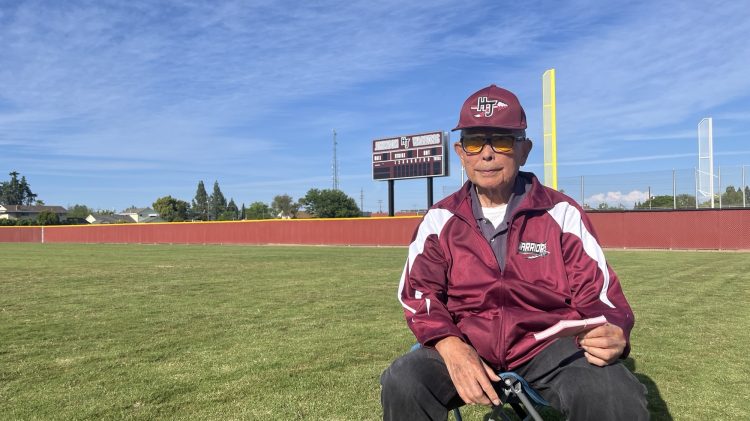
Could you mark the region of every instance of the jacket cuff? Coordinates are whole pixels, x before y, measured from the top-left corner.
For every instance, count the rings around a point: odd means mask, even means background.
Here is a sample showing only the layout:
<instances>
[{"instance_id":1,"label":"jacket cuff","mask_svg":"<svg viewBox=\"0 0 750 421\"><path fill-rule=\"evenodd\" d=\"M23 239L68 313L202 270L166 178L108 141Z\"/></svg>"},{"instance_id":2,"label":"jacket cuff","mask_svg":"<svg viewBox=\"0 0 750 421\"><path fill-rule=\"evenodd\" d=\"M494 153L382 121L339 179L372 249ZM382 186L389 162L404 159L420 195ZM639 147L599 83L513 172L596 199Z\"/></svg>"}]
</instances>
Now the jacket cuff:
<instances>
[{"instance_id":1,"label":"jacket cuff","mask_svg":"<svg viewBox=\"0 0 750 421\"><path fill-rule=\"evenodd\" d=\"M422 335L417 337L418 340L423 346L434 347L435 344L446 337L453 336L457 337L463 341L466 341L463 334L461 332L457 327L453 326L435 330Z\"/></svg>"}]
</instances>

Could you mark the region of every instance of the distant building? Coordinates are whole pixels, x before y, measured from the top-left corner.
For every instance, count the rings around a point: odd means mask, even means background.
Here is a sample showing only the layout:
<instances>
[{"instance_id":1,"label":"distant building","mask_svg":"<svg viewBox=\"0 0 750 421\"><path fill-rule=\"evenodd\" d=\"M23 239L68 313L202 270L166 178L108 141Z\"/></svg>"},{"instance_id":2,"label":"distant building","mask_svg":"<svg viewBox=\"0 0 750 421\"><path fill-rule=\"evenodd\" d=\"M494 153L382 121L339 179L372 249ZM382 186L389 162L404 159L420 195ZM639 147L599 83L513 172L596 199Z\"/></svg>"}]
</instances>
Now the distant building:
<instances>
[{"instance_id":1,"label":"distant building","mask_svg":"<svg viewBox=\"0 0 750 421\"><path fill-rule=\"evenodd\" d=\"M129 208L119 213L113 214L91 214L85 219L91 224L105 224L128 223L141 223L164 222L164 221L155 210L148 208Z\"/></svg>"},{"instance_id":2,"label":"distant building","mask_svg":"<svg viewBox=\"0 0 750 421\"><path fill-rule=\"evenodd\" d=\"M148 208L128 208L121 212L116 214L119 215L131 217L134 222L157 222L154 220L159 219L159 222L164 222L159 218L159 214L154 209Z\"/></svg>"},{"instance_id":3,"label":"distant building","mask_svg":"<svg viewBox=\"0 0 750 421\"><path fill-rule=\"evenodd\" d=\"M0 219L16 220L27 219L35 220L41 212L48 211L57 214L60 220L64 220L67 212L65 208L61 206L35 206L13 205L4 205L0 204Z\"/></svg>"},{"instance_id":4,"label":"distant building","mask_svg":"<svg viewBox=\"0 0 750 421\"><path fill-rule=\"evenodd\" d=\"M114 214L90 214L85 218L88 223L93 224L107 224L128 223L132 223L135 221L129 216L120 215Z\"/></svg>"}]
</instances>

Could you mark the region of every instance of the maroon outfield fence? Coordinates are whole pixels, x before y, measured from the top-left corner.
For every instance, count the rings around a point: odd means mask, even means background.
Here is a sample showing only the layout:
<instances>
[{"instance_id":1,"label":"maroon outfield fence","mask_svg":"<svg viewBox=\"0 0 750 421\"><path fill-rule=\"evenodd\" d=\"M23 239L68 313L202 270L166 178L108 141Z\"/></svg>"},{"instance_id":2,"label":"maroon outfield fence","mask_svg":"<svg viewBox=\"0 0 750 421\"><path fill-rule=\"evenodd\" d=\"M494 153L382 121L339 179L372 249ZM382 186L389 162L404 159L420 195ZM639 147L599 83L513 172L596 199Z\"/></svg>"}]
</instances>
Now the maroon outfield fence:
<instances>
[{"instance_id":1,"label":"maroon outfield fence","mask_svg":"<svg viewBox=\"0 0 750 421\"><path fill-rule=\"evenodd\" d=\"M226 244L300 244L323 245L404 246L410 242L414 229L421 220L417 217L393 217L388 218L313 219L139 224L85 225L30 227L0 227L0 242L63 243L127 243ZM694 249L750 250L750 209L722 210L656 211L600 211L588 212L603 247L613 248Z\"/></svg>"}]
</instances>

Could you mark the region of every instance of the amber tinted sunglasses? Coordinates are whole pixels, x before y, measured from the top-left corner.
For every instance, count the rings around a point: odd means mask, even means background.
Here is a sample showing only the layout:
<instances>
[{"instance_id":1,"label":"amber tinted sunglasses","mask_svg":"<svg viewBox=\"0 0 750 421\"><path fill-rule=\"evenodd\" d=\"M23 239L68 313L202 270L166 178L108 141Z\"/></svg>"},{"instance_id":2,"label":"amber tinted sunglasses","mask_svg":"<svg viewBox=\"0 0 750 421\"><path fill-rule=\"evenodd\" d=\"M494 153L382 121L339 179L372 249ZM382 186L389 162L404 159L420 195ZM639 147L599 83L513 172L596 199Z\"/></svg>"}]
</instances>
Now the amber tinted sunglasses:
<instances>
[{"instance_id":1,"label":"amber tinted sunglasses","mask_svg":"<svg viewBox=\"0 0 750 421\"><path fill-rule=\"evenodd\" d=\"M485 145L489 144L494 152L499 153L507 154L511 153L515 142L525 140L525 137L521 136L516 136L509 134L471 134L462 136L461 141L462 148L466 153L471 155L480 153Z\"/></svg>"}]
</instances>

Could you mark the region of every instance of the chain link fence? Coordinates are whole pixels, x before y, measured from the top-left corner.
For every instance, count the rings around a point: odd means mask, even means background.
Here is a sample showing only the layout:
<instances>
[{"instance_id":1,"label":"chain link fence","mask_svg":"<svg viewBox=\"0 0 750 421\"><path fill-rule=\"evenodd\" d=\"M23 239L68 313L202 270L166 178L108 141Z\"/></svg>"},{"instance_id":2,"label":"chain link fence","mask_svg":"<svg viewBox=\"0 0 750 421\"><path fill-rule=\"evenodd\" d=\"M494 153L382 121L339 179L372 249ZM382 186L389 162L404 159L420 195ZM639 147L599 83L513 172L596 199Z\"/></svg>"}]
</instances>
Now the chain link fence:
<instances>
[{"instance_id":1,"label":"chain link fence","mask_svg":"<svg viewBox=\"0 0 750 421\"><path fill-rule=\"evenodd\" d=\"M684 169L570 177L558 177L558 189L574 199L584 208L597 210L618 209L632 210L722 208L741 208L750 207L750 166L744 166L724 166L718 168L714 177L714 189L713 196L709 193L704 194L698 190L698 174L696 169Z\"/></svg>"}]
</instances>

